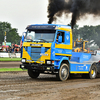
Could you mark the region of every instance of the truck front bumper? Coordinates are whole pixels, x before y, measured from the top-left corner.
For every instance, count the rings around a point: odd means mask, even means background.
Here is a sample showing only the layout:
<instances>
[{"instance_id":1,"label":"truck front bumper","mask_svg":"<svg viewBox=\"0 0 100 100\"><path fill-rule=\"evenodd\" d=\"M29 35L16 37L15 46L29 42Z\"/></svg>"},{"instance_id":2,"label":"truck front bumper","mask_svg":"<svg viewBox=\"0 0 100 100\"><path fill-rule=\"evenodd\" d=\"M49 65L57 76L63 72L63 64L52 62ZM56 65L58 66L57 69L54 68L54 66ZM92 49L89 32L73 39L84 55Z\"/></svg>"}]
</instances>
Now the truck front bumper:
<instances>
[{"instance_id":1,"label":"truck front bumper","mask_svg":"<svg viewBox=\"0 0 100 100\"><path fill-rule=\"evenodd\" d=\"M49 71L54 71L54 65L44 65L38 64L34 64L30 63L32 64L28 63L30 64L21 64L20 67L22 69L29 69L36 70Z\"/></svg>"}]
</instances>

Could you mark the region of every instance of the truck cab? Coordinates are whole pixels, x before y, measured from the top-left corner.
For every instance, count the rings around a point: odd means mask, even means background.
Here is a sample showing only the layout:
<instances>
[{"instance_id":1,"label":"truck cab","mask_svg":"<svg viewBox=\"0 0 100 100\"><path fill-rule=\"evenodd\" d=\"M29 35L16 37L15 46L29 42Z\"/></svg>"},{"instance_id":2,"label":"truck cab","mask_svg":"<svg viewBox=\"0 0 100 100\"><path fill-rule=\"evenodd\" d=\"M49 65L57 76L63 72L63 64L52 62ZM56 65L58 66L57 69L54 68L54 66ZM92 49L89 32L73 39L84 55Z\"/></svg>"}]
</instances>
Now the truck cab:
<instances>
[{"instance_id":1,"label":"truck cab","mask_svg":"<svg viewBox=\"0 0 100 100\"><path fill-rule=\"evenodd\" d=\"M30 77L34 78L38 77L40 73L46 73L51 72L52 74L59 73L59 70L62 64L63 63L69 65L69 61L72 55L72 31L70 26L63 25L49 24L37 24L35 25L30 25L26 28L27 30L23 44L22 53L22 64L20 66L21 68L28 69L28 73ZM65 70L63 73L64 75L64 72L67 73ZM58 77L59 79L59 74ZM64 77L66 78L65 75Z\"/></svg>"}]
</instances>

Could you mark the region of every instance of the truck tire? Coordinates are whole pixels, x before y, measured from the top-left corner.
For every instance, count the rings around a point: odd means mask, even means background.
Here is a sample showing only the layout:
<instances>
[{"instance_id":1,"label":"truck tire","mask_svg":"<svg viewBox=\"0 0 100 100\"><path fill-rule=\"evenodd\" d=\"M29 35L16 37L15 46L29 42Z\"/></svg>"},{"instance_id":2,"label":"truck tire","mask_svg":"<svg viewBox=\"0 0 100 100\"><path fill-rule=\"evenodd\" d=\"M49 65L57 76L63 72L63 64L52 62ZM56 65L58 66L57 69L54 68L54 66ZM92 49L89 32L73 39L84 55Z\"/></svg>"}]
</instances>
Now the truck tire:
<instances>
[{"instance_id":1,"label":"truck tire","mask_svg":"<svg viewBox=\"0 0 100 100\"><path fill-rule=\"evenodd\" d=\"M63 63L60 68L59 71L56 76L58 80L62 81L66 81L69 76L69 66L65 63Z\"/></svg>"},{"instance_id":2,"label":"truck tire","mask_svg":"<svg viewBox=\"0 0 100 100\"><path fill-rule=\"evenodd\" d=\"M28 69L28 75L32 78L37 78L38 77L40 73L39 72L35 72L32 70Z\"/></svg>"},{"instance_id":3,"label":"truck tire","mask_svg":"<svg viewBox=\"0 0 100 100\"><path fill-rule=\"evenodd\" d=\"M95 64L94 63L91 67L89 74L89 78L91 79L95 79L97 75L97 68Z\"/></svg>"}]
</instances>

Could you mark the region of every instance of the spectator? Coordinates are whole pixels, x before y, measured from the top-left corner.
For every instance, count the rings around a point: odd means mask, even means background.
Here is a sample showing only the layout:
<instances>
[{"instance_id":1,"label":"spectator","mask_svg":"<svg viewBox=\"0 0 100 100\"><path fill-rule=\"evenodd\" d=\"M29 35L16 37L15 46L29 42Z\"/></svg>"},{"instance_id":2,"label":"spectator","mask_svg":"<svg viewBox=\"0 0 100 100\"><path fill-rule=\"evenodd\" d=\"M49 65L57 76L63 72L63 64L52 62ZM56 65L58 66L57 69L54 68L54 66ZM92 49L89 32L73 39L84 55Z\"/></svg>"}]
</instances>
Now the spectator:
<instances>
[{"instance_id":1,"label":"spectator","mask_svg":"<svg viewBox=\"0 0 100 100\"><path fill-rule=\"evenodd\" d=\"M2 47L0 43L0 51L2 51Z\"/></svg>"},{"instance_id":2,"label":"spectator","mask_svg":"<svg viewBox=\"0 0 100 100\"><path fill-rule=\"evenodd\" d=\"M6 51L8 54L8 47L6 47Z\"/></svg>"},{"instance_id":3,"label":"spectator","mask_svg":"<svg viewBox=\"0 0 100 100\"><path fill-rule=\"evenodd\" d=\"M15 49L14 45L12 45L11 50L11 59L13 55L14 56L16 57L15 50Z\"/></svg>"},{"instance_id":4,"label":"spectator","mask_svg":"<svg viewBox=\"0 0 100 100\"><path fill-rule=\"evenodd\" d=\"M14 50L15 52L16 53L17 53L17 49L16 46Z\"/></svg>"},{"instance_id":5,"label":"spectator","mask_svg":"<svg viewBox=\"0 0 100 100\"><path fill-rule=\"evenodd\" d=\"M8 46L8 54L11 59L11 48L12 47Z\"/></svg>"}]
</instances>

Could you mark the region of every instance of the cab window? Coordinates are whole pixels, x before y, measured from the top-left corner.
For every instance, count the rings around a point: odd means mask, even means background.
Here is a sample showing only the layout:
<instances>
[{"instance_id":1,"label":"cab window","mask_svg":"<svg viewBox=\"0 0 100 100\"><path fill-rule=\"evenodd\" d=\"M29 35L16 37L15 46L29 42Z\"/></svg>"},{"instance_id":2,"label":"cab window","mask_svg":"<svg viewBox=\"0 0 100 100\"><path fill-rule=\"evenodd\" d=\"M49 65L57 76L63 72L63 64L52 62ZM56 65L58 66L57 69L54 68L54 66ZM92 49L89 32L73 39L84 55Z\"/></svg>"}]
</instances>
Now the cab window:
<instances>
[{"instance_id":1,"label":"cab window","mask_svg":"<svg viewBox=\"0 0 100 100\"><path fill-rule=\"evenodd\" d=\"M62 36L62 42L64 43L65 42L64 38L64 34L66 33L59 31L58 32L56 40L58 43L58 37L61 36Z\"/></svg>"}]
</instances>

